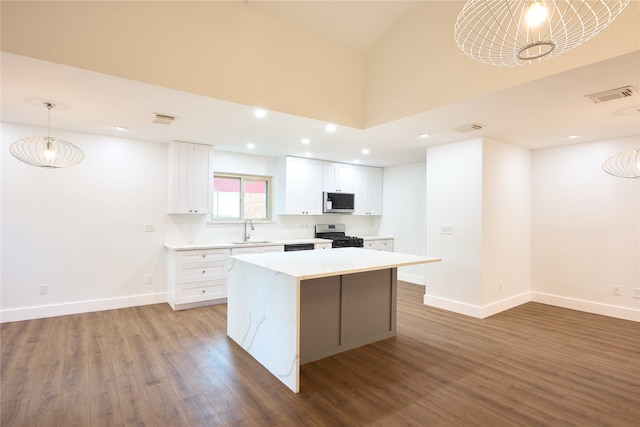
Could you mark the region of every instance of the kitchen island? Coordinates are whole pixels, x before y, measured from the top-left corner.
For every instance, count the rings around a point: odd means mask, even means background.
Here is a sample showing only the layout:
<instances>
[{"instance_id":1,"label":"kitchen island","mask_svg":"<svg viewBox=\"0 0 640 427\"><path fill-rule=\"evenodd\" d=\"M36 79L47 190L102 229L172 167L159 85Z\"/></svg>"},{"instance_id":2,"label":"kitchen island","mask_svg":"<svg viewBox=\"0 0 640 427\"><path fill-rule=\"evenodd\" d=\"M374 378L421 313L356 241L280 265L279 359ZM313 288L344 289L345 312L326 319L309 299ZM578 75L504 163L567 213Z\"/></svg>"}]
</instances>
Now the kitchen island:
<instances>
[{"instance_id":1,"label":"kitchen island","mask_svg":"<svg viewBox=\"0 0 640 427\"><path fill-rule=\"evenodd\" d=\"M397 267L438 262L438 258L357 248L341 248L321 251L303 251L232 256L232 264L228 272L227 335L295 393L300 389L300 365L363 345L394 336L396 332L396 311Z\"/></svg>"}]
</instances>

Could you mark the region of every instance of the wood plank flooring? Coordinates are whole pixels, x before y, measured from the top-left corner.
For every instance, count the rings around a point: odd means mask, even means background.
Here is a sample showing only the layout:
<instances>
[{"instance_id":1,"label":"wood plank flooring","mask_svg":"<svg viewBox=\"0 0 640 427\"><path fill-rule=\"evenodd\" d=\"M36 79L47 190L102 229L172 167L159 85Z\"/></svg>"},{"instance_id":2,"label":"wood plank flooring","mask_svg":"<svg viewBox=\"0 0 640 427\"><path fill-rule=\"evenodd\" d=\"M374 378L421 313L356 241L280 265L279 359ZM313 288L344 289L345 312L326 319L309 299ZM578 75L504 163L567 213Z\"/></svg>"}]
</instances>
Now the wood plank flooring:
<instances>
[{"instance_id":1,"label":"wood plank flooring","mask_svg":"<svg viewBox=\"0 0 640 427\"><path fill-rule=\"evenodd\" d=\"M164 304L9 323L1 325L1 403L0 422L1 426L453 426L640 426L640 324L530 302L482 321L422 305L422 287L400 282L398 294L398 336L302 366L301 393L293 394L226 336L226 305L174 312Z\"/></svg>"}]
</instances>

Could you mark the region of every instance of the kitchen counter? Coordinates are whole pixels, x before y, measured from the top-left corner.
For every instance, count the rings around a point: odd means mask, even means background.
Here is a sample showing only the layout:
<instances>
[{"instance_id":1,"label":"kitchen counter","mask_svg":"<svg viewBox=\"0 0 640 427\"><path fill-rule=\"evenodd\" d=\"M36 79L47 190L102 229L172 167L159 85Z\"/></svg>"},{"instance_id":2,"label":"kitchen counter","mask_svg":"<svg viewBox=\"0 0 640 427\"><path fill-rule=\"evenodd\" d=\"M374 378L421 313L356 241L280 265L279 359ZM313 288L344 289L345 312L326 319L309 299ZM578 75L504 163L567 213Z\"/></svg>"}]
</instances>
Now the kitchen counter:
<instances>
[{"instance_id":1,"label":"kitchen counter","mask_svg":"<svg viewBox=\"0 0 640 427\"><path fill-rule=\"evenodd\" d=\"M438 262L437 258L356 248L339 248L326 251L305 251L240 255L232 256L232 266L228 272L227 335L294 392L298 392L300 384L300 365L344 351L394 336L396 332L397 267Z\"/></svg>"},{"instance_id":2,"label":"kitchen counter","mask_svg":"<svg viewBox=\"0 0 640 427\"><path fill-rule=\"evenodd\" d=\"M175 244L177 243L164 242L165 248L173 250L197 250L223 248L248 247L253 247L272 246L289 244L312 243L330 243L332 240L317 238L308 238L306 239L267 240L262 240L242 242L223 242L201 243Z\"/></svg>"},{"instance_id":3,"label":"kitchen counter","mask_svg":"<svg viewBox=\"0 0 640 427\"><path fill-rule=\"evenodd\" d=\"M367 241L376 240L391 240L395 239L391 236L362 236L363 240Z\"/></svg>"}]
</instances>

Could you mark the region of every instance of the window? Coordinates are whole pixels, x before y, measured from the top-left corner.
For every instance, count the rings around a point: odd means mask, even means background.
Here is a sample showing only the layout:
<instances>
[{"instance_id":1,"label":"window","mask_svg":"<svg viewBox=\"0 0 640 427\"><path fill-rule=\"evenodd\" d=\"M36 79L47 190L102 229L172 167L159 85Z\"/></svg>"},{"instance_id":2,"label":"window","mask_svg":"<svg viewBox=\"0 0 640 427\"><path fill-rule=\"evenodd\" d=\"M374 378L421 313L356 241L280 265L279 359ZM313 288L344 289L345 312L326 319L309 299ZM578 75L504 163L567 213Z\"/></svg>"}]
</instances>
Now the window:
<instances>
[{"instance_id":1,"label":"window","mask_svg":"<svg viewBox=\"0 0 640 427\"><path fill-rule=\"evenodd\" d=\"M221 174L214 174L213 220L229 221L246 219L265 220L271 220L270 198L271 190L271 177L239 175Z\"/></svg>"}]
</instances>

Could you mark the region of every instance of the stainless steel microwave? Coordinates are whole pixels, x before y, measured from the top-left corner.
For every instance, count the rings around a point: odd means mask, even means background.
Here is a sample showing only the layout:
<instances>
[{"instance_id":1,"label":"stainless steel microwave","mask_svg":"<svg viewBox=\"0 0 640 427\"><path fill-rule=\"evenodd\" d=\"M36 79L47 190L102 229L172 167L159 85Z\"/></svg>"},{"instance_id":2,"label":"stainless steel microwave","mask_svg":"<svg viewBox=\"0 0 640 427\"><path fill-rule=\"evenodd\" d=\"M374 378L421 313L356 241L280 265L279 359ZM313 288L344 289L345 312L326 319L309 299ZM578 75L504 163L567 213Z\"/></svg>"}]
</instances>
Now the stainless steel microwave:
<instances>
[{"instance_id":1,"label":"stainless steel microwave","mask_svg":"<svg viewBox=\"0 0 640 427\"><path fill-rule=\"evenodd\" d=\"M352 213L354 210L354 202L355 196L353 193L331 192L323 192L323 213Z\"/></svg>"}]
</instances>

